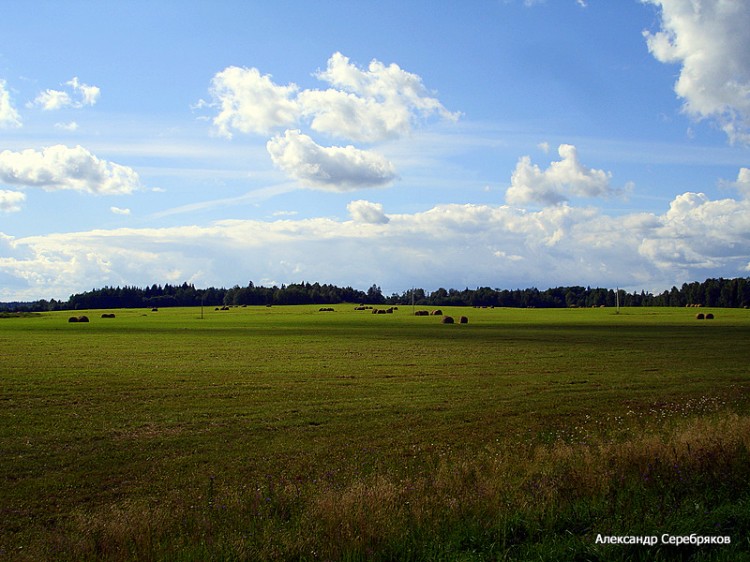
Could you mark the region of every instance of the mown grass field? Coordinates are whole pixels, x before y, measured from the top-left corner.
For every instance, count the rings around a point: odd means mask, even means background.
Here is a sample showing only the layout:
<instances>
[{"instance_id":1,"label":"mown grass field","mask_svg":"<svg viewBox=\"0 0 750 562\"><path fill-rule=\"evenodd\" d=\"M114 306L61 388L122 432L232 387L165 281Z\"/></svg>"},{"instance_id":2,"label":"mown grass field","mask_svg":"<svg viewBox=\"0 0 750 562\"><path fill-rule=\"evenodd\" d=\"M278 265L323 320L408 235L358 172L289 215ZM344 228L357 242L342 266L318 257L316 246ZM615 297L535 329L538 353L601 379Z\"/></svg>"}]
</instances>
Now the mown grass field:
<instances>
[{"instance_id":1,"label":"mown grass field","mask_svg":"<svg viewBox=\"0 0 750 562\"><path fill-rule=\"evenodd\" d=\"M410 306L380 316L339 304L333 312L319 312L317 306L231 308L227 311L197 309L115 310L116 319L101 319L101 311L81 311L91 322L69 324L69 312L0 320L0 560L750 560L750 311L712 309L715 320L695 320L696 309L550 310L443 308L446 314L469 317L469 324L442 325L437 317L414 317ZM597 535L691 535L732 537L729 546L598 545Z\"/></svg>"}]
</instances>

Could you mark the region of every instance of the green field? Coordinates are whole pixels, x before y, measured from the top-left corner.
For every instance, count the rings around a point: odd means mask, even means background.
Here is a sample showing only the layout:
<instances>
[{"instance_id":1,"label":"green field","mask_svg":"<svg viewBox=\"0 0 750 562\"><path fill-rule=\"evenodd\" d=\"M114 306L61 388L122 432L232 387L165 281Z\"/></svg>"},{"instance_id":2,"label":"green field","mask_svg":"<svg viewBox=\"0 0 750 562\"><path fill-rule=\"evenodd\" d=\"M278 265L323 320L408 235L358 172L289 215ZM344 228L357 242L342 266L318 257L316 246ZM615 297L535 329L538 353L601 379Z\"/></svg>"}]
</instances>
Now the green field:
<instances>
[{"instance_id":1,"label":"green field","mask_svg":"<svg viewBox=\"0 0 750 562\"><path fill-rule=\"evenodd\" d=\"M702 309L715 315L713 320L695 320L696 309L637 308L633 309L442 309L453 317L468 316L469 324L443 325L437 316L414 317L411 305L380 316L339 304L333 312L319 312L317 306L231 308L225 311L195 308L114 311L116 318L101 318L102 311L75 311L90 317L90 323L68 323L71 312L0 318L0 560L672 560L750 560L750 310ZM597 536L691 535L731 537L730 545L599 545Z\"/></svg>"}]
</instances>

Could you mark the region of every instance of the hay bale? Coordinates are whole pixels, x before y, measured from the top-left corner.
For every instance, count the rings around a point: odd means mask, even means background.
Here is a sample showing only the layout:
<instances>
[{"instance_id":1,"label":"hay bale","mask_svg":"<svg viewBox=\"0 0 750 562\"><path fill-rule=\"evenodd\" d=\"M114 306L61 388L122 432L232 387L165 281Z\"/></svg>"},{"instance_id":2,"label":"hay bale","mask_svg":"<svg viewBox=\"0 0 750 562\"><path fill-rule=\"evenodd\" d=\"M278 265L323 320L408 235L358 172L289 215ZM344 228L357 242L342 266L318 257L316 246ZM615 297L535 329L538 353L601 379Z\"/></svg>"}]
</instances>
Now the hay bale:
<instances>
[{"instance_id":1,"label":"hay bale","mask_svg":"<svg viewBox=\"0 0 750 562\"><path fill-rule=\"evenodd\" d=\"M84 315L85 316L79 316L77 321L80 322L89 322L89 318L88 317Z\"/></svg>"},{"instance_id":2,"label":"hay bale","mask_svg":"<svg viewBox=\"0 0 750 562\"><path fill-rule=\"evenodd\" d=\"M698 320L703 320L705 317L706 316L702 313L698 313L695 318Z\"/></svg>"},{"instance_id":3,"label":"hay bale","mask_svg":"<svg viewBox=\"0 0 750 562\"><path fill-rule=\"evenodd\" d=\"M114 318L116 317L114 313L103 313L101 316L101 318Z\"/></svg>"},{"instance_id":4,"label":"hay bale","mask_svg":"<svg viewBox=\"0 0 750 562\"><path fill-rule=\"evenodd\" d=\"M428 316L429 314L429 312L425 310L418 310L420 311L415 311L414 314L416 316Z\"/></svg>"},{"instance_id":5,"label":"hay bale","mask_svg":"<svg viewBox=\"0 0 750 562\"><path fill-rule=\"evenodd\" d=\"M78 322L78 318L76 317L69 317L68 322L70 323L74 323Z\"/></svg>"},{"instance_id":6,"label":"hay bale","mask_svg":"<svg viewBox=\"0 0 750 562\"><path fill-rule=\"evenodd\" d=\"M438 309L437 310L433 310L431 313L431 315L439 316L443 315L443 314L442 310Z\"/></svg>"},{"instance_id":7,"label":"hay bale","mask_svg":"<svg viewBox=\"0 0 750 562\"><path fill-rule=\"evenodd\" d=\"M442 320L441 321L442 324L454 324L454 320L452 317L448 316L443 316Z\"/></svg>"},{"instance_id":8,"label":"hay bale","mask_svg":"<svg viewBox=\"0 0 750 562\"><path fill-rule=\"evenodd\" d=\"M468 318L465 316L461 316L459 320L459 323L462 324L467 324L468 322Z\"/></svg>"},{"instance_id":9,"label":"hay bale","mask_svg":"<svg viewBox=\"0 0 750 562\"><path fill-rule=\"evenodd\" d=\"M158 312L158 308L155 307L150 310L153 312Z\"/></svg>"},{"instance_id":10,"label":"hay bale","mask_svg":"<svg viewBox=\"0 0 750 562\"><path fill-rule=\"evenodd\" d=\"M714 319L714 315L712 313L708 313L705 315L705 319L710 320L710 319Z\"/></svg>"}]
</instances>

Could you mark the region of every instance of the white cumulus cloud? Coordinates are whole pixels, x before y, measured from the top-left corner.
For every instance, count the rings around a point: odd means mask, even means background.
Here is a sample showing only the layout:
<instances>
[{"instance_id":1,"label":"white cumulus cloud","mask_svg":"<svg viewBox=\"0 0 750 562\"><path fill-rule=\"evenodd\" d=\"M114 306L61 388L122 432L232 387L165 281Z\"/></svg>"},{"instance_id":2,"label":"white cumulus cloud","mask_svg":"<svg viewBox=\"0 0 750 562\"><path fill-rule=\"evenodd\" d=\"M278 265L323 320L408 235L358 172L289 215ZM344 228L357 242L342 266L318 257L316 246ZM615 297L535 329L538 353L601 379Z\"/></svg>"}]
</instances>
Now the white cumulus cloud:
<instances>
[{"instance_id":1,"label":"white cumulus cloud","mask_svg":"<svg viewBox=\"0 0 750 562\"><path fill-rule=\"evenodd\" d=\"M334 87L324 90L301 90L294 83L284 86L275 84L269 74L262 75L257 68L228 67L214 76L210 90L213 100L209 105L221 109L212 122L220 134L230 137L235 130L244 133L269 134L278 128L289 128L304 119L309 119L311 130L354 141L373 142L407 135L419 119L435 114L443 118L455 120L459 114L449 112L437 99L429 94L418 75L405 71L395 64L386 65L376 60L371 61L367 69L361 69L340 53L334 53L328 61L326 70L317 72L316 77Z\"/></svg>"},{"instance_id":2,"label":"white cumulus cloud","mask_svg":"<svg viewBox=\"0 0 750 562\"><path fill-rule=\"evenodd\" d=\"M39 107L46 111L57 110L68 107L77 108L81 108L85 106L92 106L97 102L100 95L100 88L79 82L79 78L75 77L64 84L70 87L72 94L67 91L48 89L40 92L34 100L27 105L30 107Z\"/></svg>"},{"instance_id":3,"label":"white cumulus cloud","mask_svg":"<svg viewBox=\"0 0 750 562\"><path fill-rule=\"evenodd\" d=\"M390 220L384 212L382 204L375 203L364 200L358 200L350 202L347 206L347 209L350 215L355 222L371 224L387 224Z\"/></svg>"},{"instance_id":4,"label":"white cumulus cloud","mask_svg":"<svg viewBox=\"0 0 750 562\"><path fill-rule=\"evenodd\" d=\"M78 77L74 77L65 84L72 87L75 92L79 94L80 100L76 103L80 106L88 105L93 106L98 101L101 91L99 87L86 84L79 81Z\"/></svg>"},{"instance_id":5,"label":"white cumulus cloud","mask_svg":"<svg viewBox=\"0 0 750 562\"><path fill-rule=\"evenodd\" d=\"M298 88L293 84L286 86L279 86L273 82L270 75L263 75L255 68L242 68L233 66L225 69L214 76L210 91L216 103L220 108L219 114L214 118L213 123L221 135L231 138L233 130L246 133L270 134L275 128L292 126L298 118L299 112L298 104L294 98Z\"/></svg>"},{"instance_id":6,"label":"white cumulus cloud","mask_svg":"<svg viewBox=\"0 0 750 562\"><path fill-rule=\"evenodd\" d=\"M380 285L400 292L413 284L424 288L478 286L522 287L584 284L652 289L717 275L744 275L750 260L750 203L746 200L712 200L701 193L682 193L661 214L639 213L611 217L594 208L579 208L563 204L532 211L506 206L444 204L414 214L388 214L389 223L376 222L385 216L379 204L353 200L348 207L353 220L338 221L324 218L276 220L226 220L203 226L140 229L128 228L13 238L0 234L0 273L4 280L0 300L31 298L59 298L98 286L124 284L148 285L159 279L219 286L229 279L272 279L285 283L308 279L367 288L375 279Z\"/></svg>"},{"instance_id":7,"label":"white cumulus cloud","mask_svg":"<svg viewBox=\"0 0 750 562\"><path fill-rule=\"evenodd\" d=\"M671 203L669 210L658 218L658 223L648 236L644 237L639 249L640 253L661 268L679 271L692 271L694 276L706 276L701 271L731 267L739 263L748 263L750 243L750 200L739 201L732 199L712 200L702 193L688 192L677 196Z\"/></svg>"},{"instance_id":8,"label":"white cumulus cloud","mask_svg":"<svg viewBox=\"0 0 750 562\"><path fill-rule=\"evenodd\" d=\"M21 204L25 199L26 197L24 193L20 192L5 190L0 190L0 211L7 212L18 212L21 208Z\"/></svg>"},{"instance_id":9,"label":"white cumulus cloud","mask_svg":"<svg viewBox=\"0 0 750 562\"><path fill-rule=\"evenodd\" d=\"M128 208L122 208L114 206L112 206L111 208L110 206L110 211L114 214L126 216L131 214L131 210Z\"/></svg>"},{"instance_id":10,"label":"white cumulus cloud","mask_svg":"<svg viewBox=\"0 0 750 562\"><path fill-rule=\"evenodd\" d=\"M47 89L46 91L40 92L32 103L28 104L30 107L37 106L46 111L57 110L72 105L72 100L70 96L67 92L58 90Z\"/></svg>"},{"instance_id":11,"label":"white cumulus cloud","mask_svg":"<svg viewBox=\"0 0 750 562\"><path fill-rule=\"evenodd\" d=\"M31 149L15 152L8 150L0 152L0 183L8 185L26 187L39 187L48 191L61 190L74 190L97 194L128 194L140 188L140 181L137 173L131 168L100 159L81 146L71 148L63 145L54 145L38 151Z\"/></svg>"},{"instance_id":12,"label":"white cumulus cloud","mask_svg":"<svg viewBox=\"0 0 750 562\"><path fill-rule=\"evenodd\" d=\"M737 181L733 184L736 188L744 198L750 199L750 168L743 167L739 170Z\"/></svg>"},{"instance_id":13,"label":"white cumulus cloud","mask_svg":"<svg viewBox=\"0 0 750 562\"><path fill-rule=\"evenodd\" d=\"M281 85L274 83L270 75L262 73L256 68L227 67L213 77L210 89L212 102L199 101L198 107L219 108L213 124L217 133L230 139L234 132L274 135L266 145L272 159L280 169L306 186L339 191L386 185L396 178L395 168L377 152L349 146L322 147L299 128L308 126L311 131L354 142L374 143L407 135L421 121L433 115L452 120L458 119L458 114L449 112L424 86L419 76L405 71L395 64L386 65L374 59L365 70L353 64L338 51L329 58L326 69L317 72L314 76L332 86L325 90L309 89L302 90L295 84Z\"/></svg>"},{"instance_id":14,"label":"white cumulus cloud","mask_svg":"<svg viewBox=\"0 0 750 562\"><path fill-rule=\"evenodd\" d=\"M329 58L326 71L319 71L315 76L335 87L327 90L306 90L298 95L304 115L312 116L311 129L338 137L363 142L371 142L403 136L409 133L417 120L435 114L445 119L456 120L459 114L449 112L437 99L429 94L418 75L405 71L395 64L386 65L376 60L371 61L367 69L362 69L351 63L349 58L337 52Z\"/></svg>"},{"instance_id":15,"label":"white cumulus cloud","mask_svg":"<svg viewBox=\"0 0 750 562\"><path fill-rule=\"evenodd\" d=\"M363 188L384 186L396 179L395 167L382 156L372 151L363 151L352 146L338 147L321 147L308 136L297 130L288 130L282 135L278 135L267 142L267 149L275 165L287 174L309 187L333 191L348 191Z\"/></svg>"},{"instance_id":16,"label":"white cumulus cloud","mask_svg":"<svg viewBox=\"0 0 750 562\"><path fill-rule=\"evenodd\" d=\"M649 51L659 62L681 64L679 77L675 85L675 93L684 100L684 110L697 119L712 118L718 122L732 141L750 143L750 32L750 3L743 1L721 0L642 0L661 8L661 30L656 32L644 31Z\"/></svg>"},{"instance_id":17,"label":"white cumulus cloud","mask_svg":"<svg viewBox=\"0 0 750 562\"><path fill-rule=\"evenodd\" d=\"M530 157L525 156L520 159L511 177L511 185L506 192L506 200L509 204L520 205L535 203L545 205L557 205L568 201L570 197L592 198L611 196L619 192L610 185L611 173L600 170L588 168L579 161L576 146L563 144L557 149L561 160L553 162L545 171L532 163Z\"/></svg>"},{"instance_id":18,"label":"white cumulus cloud","mask_svg":"<svg viewBox=\"0 0 750 562\"><path fill-rule=\"evenodd\" d=\"M19 114L11 103L10 94L6 88L6 84L5 80L0 79L0 128L21 127L21 120Z\"/></svg>"}]
</instances>

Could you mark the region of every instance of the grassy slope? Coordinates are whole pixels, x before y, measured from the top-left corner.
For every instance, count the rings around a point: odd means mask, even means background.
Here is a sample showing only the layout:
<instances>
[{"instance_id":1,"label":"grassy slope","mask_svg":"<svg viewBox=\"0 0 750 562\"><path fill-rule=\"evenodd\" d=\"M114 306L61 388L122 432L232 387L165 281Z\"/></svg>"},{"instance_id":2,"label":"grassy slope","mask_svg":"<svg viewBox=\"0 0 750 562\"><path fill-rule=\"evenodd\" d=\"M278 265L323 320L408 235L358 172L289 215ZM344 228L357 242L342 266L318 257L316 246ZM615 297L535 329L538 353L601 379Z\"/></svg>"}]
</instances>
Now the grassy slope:
<instances>
[{"instance_id":1,"label":"grassy slope","mask_svg":"<svg viewBox=\"0 0 750 562\"><path fill-rule=\"evenodd\" d=\"M545 521L545 513L523 508L540 490L521 492L534 474L569 464L576 473L592 450L611 466L639 455L619 444L656 438L684 463L695 455L675 445L706 419L705 436L726 434L718 424L734 419L738 431L747 412L750 318L745 310L716 310L716 320L700 322L686 309L574 310L444 309L454 316L468 315L469 325L440 325L435 317L413 317L409 306L391 315L373 315L340 305L335 313L319 313L316 307L236 308L226 311L189 309L121 311L112 320L90 310L90 324L67 324L67 313L0 320L0 345L7 351L0 372L0 506L3 523L0 556L35 555L105 558L183 553L285 557L393 554L400 559L409 548L428 559L456 551L494 558L500 550L494 518L504 511L503 556L530 549L541 540L513 517ZM576 547L591 554L592 535L618 527L626 533L646 504L613 513L600 496L585 500L590 517L577 533ZM451 514L450 496L468 505L466 483L478 478L488 487L505 478L509 487L489 493L459 520ZM562 482L540 479L548 507ZM323 551L337 532L342 551ZM409 533L392 526L423 518ZM420 516L403 508L403 502L421 503ZM467 537L479 537L477 546L466 545ZM343 532L342 520L354 528ZM470 519L483 521L476 530ZM367 518L359 510L370 505Z\"/></svg>"}]
</instances>

